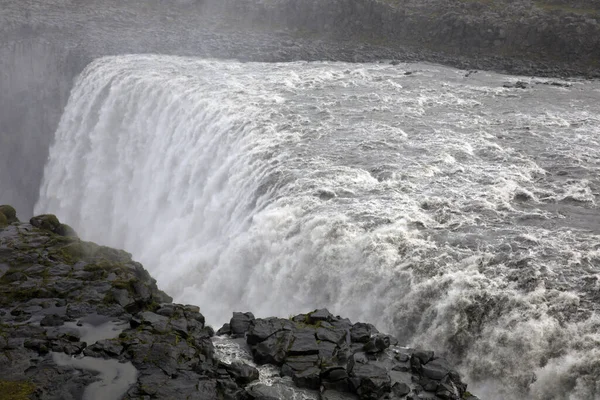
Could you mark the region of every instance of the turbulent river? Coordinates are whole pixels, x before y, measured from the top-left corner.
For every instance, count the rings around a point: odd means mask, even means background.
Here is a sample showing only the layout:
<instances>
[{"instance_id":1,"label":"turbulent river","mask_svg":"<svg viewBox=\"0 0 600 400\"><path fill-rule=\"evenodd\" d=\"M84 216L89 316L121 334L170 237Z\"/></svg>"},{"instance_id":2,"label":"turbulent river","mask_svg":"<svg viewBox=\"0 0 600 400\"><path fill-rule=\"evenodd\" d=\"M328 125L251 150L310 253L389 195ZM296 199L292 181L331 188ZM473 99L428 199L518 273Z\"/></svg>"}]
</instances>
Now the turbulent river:
<instances>
[{"instance_id":1,"label":"turbulent river","mask_svg":"<svg viewBox=\"0 0 600 400\"><path fill-rule=\"evenodd\" d=\"M398 337L403 344L435 349L459 365L472 391L484 399L600 399L600 215L597 204L600 190L600 83L589 81L562 82L481 72L474 73L428 64L246 63L160 56L123 56L98 59L78 77L51 148L36 213L52 212L74 227L84 239L128 250L155 276L160 287L180 302L198 304L210 323L218 327L235 311L252 311L258 316L283 316L324 307L355 320L367 321ZM528 83L526 89L502 87L518 80Z\"/></svg>"}]
</instances>

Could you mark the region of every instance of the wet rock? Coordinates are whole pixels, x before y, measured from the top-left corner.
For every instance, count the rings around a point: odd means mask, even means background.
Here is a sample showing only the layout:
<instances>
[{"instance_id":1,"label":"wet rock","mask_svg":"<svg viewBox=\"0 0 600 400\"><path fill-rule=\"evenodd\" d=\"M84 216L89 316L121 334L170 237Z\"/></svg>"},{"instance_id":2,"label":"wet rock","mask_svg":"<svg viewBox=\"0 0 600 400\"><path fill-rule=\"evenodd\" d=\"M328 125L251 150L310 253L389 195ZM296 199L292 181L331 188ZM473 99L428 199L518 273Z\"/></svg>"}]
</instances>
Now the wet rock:
<instances>
[{"instance_id":1,"label":"wet rock","mask_svg":"<svg viewBox=\"0 0 600 400\"><path fill-rule=\"evenodd\" d=\"M261 319L252 321L246 336L247 341L249 345L255 345L265 340L276 333L282 331L289 331L293 329L294 325L290 321L277 318L270 318L268 319Z\"/></svg>"},{"instance_id":2,"label":"wet rock","mask_svg":"<svg viewBox=\"0 0 600 400\"><path fill-rule=\"evenodd\" d=\"M321 384L320 373L320 369L316 367L311 367L301 372L293 374L293 380L295 384L299 387L304 388L315 390L319 390Z\"/></svg>"},{"instance_id":3,"label":"wet rock","mask_svg":"<svg viewBox=\"0 0 600 400\"><path fill-rule=\"evenodd\" d=\"M425 364L432 360L434 356L434 352L432 351L428 351L420 349L416 349L412 354L412 357L415 358L419 359L419 360L421 364Z\"/></svg>"},{"instance_id":4,"label":"wet rock","mask_svg":"<svg viewBox=\"0 0 600 400\"><path fill-rule=\"evenodd\" d=\"M411 388L406 383L400 382L396 382L392 387L392 391L397 397L401 397L405 396L411 392Z\"/></svg>"},{"instance_id":5,"label":"wet rock","mask_svg":"<svg viewBox=\"0 0 600 400\"><path fill-rule=\"evenodd\" d=\"M278 332L268 337L268 338L252 348L252 353L255 361L259 364L271 364L281 366L285 360L288 348L290 347L294 338L292 332L288 331L280 331Z\"/></svg>"},{"instance_id":6,"label":"wet rock","mask_svg":"<svg viewBox=\"0 0 600 400\"><path fill-rule=\"evenodd\" d=\"M451 368L449 364L444 358L438 358L433 360L422 366L422 372L425 377L436 380L441 380L450 373Z\"/></svg>"},{"instance_id":7,"label":"wet rock","mask_svg":"<svg viewBox=\"0 0 600 400\"><path fill-rule=\"evenodd\" d=\"M54 314L50 314L52 315L48 315L44 316L40 323L41 326L60 326L64 324L64 320L61 316Z\"/></svg>"},{"instance_id":8,"label":"wet rock","mask_svg":"<svg viewBox=\"0 0 600 400\"><path fill-rule=\"evenodd\" d=\"M368 353L378 353L383 351L387 349L390 345L390 338L386 335L382 335L378 334L371 337L367 343L363 346L364 351Z\"/></svg>"},{"instance_id":9,"label":"wet rock","mask_svg":"<svg viewBox=\"0 0 600 400\"><path fill-rule=\"evenodd\" d=\"M227 371L233 380L239 384L246 385L258 379L259 377L259 373L257 369L249 365L239 361L234 361L232 364L223 366Z\"/></svg>"},{"instance_id":10,"label":"wet rock","mask_svg":"<svg viewBox=\"0 0 600 400\"><path fill-rule=\"evenodd\" d=\"M309 324L316 324L320 321L330 321L334 318L332 314L326 309L319 309L307 314Z\"/></svg>"},{"instance_id":11,"label":"wet rock","mask_svg":"<svg viewBox=\"0 0 600 400\"><path fill-rule=\"evenodd\" d=\"M225 323L216 333L218 335L230 335L231 333L231 328L229 323Z\"/></svg>"},{"instance_id":12,"label":"wet rock","mask_svg":"<svg viewBox=\"0 0 600 400\"><path fill-rule=\"evenodd\" d=\"M366 343L371 339L371 335L378 332L373 325L365 323L355 323L350 330L351 338L351 342Z\"/></svg>"},{"instance_id":13,"label":"wet rock","mask_svg":"<svg viewBox=\"0 0 600 400\"><path fill-rule=\"evenodd\" d=\"M319 354L319 347L317 343L315 334L315 330L311 329L303 329L301 330L297 330L293 332L293 338L291 346L288 351L288 355L294 356L303 355Z\"/></svg>"},{"instance_id":14,"label":"wet rock","mask_svg":"<svg viewBox=\"0 0 600 400\"><path fill-rule=\"evenodd\" d=\"M243 337L248 330L250 326L251 321L255 319L253 314L248 312L244 313L234 312L229 324L230 325L231 335L234 337Z\"/></svg>"},{"instance_id":15,"label":"wet rock","mask_svg":"<svg viewBox=\"0 0 600 400\"><path fill-rule=\"evenodd\" d=\"M378 399L391 391L391 380L389 375L385 369L373 364L368 364L356 363L353 367L350 373L350 381L354 387L354 391L358 394L361 399Z\"/></svg>"}]
</instances>

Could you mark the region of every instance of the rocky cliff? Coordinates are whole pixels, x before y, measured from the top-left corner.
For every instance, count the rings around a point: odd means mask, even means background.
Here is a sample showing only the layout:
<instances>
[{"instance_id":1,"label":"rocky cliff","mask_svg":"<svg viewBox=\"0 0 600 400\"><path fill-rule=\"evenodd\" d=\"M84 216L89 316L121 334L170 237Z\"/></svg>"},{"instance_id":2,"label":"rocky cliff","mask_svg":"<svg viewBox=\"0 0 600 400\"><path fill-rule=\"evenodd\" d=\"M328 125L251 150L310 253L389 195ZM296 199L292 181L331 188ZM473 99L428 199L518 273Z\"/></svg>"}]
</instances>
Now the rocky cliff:
<instances>
[{"instance_id":1,"label":"rocky cliff","mask_svg":"<svg viewBox=\"0 0 600 400\"><path fill-rule=\"evenodd\" d=\"M207 325L198 306L174 304L169 296L158 289L155 280L127 253L80 240L69 226L61 224L53 214L34 217L27 223L20 223L12 206L0 206L0 390L2 400L25 399L245 399L287 399L300 392L306 399L475 399L450 364L430 351L401 347L394 336L379 333L375 327L366 323L353 323L323 309L286 318L257 319L250 312L238 313L216 333ZM238 356L224 357L223 344L238 349Z\"/></svg>"}]
</instances>

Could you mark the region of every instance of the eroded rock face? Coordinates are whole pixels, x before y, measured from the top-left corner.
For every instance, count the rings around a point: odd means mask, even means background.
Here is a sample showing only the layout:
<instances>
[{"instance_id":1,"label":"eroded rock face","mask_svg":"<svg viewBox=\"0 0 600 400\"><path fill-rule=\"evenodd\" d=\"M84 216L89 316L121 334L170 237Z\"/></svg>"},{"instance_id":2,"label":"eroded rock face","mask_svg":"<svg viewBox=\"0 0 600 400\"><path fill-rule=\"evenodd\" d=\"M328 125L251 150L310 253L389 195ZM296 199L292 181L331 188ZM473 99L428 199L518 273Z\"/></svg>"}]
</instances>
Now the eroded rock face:
<instances>
[{"instance_id":1,"label":"eroded rock face","mask_svg":"<svg viewBox=\"0 0 600 400\"><path fill-rule=\"evenodd\" d=\"M242 395L244 386L256 379L258 373L241 365L231 366L221 375L219 363L214 357L213 330L207 326L197 306L171 304L172 299L157 288L155 280L128 253L83 241L60 230L63 226L54 215L34 217L30 223L18 223L11 209L3 206L0 212L8 221L0 231L0 357L0 386L24 391L34 399L79 399L91 390L101 390L112 398L139 399L149 398L172 399L180 398L199 399L235 398Z\"/></svg>"}]
</instances>

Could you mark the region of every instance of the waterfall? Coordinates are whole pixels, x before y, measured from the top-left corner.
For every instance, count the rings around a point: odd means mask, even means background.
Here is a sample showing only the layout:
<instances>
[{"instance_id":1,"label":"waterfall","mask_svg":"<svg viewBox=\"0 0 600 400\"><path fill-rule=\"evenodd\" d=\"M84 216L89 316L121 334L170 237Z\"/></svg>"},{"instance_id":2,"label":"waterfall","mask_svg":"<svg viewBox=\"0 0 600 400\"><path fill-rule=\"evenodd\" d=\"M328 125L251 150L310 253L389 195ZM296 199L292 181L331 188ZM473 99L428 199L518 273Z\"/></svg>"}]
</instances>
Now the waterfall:
<instances>
[{"instance_id":1,"label":"waterfall","mask_svg":"<svg viewBox=\"0 0 600 400\"><path fill-rule=\"evenodd\" d=\"M598 235L566 229L547 230L542 222L553 218L544 205L561 201L574 186L592 192L584 178L570 186L553 180L536 162L539 151L516 150L496 139L528 125L546 134L535 137L536 147L557 146L556 155L568 148L563 130L575 125L592 131L597 124L596 114L557 105L551 115L531 96L531 105L516 104L509 89L501 88L502 76L478 73L479 82L465 86L463 72L442 67L420 66L417 74L404 74L395 66L374 64L312 63L267 64L144 55L100 58L87 67L75 84L51 148L35 212L52 212L79 232L81 238L128 250L153 274L160 287L180 302L198 304L211 325L226 322L234 310L282 316L322 307L357 320L366 320L395 335L405 344L435 348L457 362L484 398L590 399L597 395L593 375L598 370L597 315L586 300L595 292L567 288L572 275L565 272L573 255L593 278ZM578 138L582 147L594 137L582 131ZM531 199L528 208L514 202L524 198ZM585 306L587 315L573 311Z\"/></svg>"}]
</instances>

